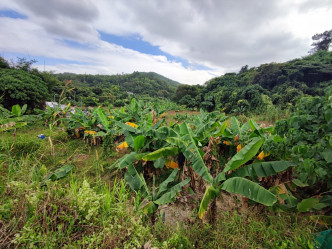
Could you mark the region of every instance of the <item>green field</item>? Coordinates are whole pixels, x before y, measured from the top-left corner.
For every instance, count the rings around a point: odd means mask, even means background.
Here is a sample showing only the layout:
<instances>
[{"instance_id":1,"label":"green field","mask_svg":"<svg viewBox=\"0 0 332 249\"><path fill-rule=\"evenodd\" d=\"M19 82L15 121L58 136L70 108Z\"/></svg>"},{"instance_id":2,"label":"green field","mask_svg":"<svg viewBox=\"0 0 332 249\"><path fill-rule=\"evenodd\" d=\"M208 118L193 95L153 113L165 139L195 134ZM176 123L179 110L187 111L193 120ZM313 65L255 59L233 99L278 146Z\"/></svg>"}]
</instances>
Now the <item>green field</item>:
<instances>
[{"instance_id":1,"label":"green field","mask_svg":"<svg viewBox=\"0 0 332 249\"><path fill-rule=\"evenodd\" d=\"M315 242L313 234L327 229L331 223L330 209L331 159L331 88L325 97L302 98L297 107L297 111L291 118L278 121L274 126L264 123L260 125L247 117L239 119L221 112L188 112L168 103L154 103L132 100L130 104L121 109L95 108L85 113L78 108L74 114L69 112L69 105L65 110L49 109L38 115L26 115L23 108L16 106L10 112L2 108L0 151L0 248L314 248ZM44 139L37 138L38 134L44 134Z\"/></svg>"}]
</instances>

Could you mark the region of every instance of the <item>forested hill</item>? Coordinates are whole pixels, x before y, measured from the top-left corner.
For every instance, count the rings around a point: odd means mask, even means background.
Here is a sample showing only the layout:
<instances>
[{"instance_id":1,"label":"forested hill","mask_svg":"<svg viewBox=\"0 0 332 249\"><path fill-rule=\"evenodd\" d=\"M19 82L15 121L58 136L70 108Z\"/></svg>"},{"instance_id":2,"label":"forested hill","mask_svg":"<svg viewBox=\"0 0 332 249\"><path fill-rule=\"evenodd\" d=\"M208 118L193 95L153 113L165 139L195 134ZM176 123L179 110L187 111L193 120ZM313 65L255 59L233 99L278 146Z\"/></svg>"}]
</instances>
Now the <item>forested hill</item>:
<instances>
[{"instance_id":1,"label":"forested hill","mask_svg":"<svg viewBox=\"0 0 332 249\"><path fill-rule=\"evenodd\" d=\"M118 90L123 92L132 93L136 95L148 95L152 97L156 96L169 98L173 96L175 92L176 88L180 83L169 79L163 76L156 73L135 72L131 74L105 75L94 75L80 74L64 73L54 75L61 81L68 80L72 80L72 86L81 88L88 87L93 88L93 91L99 96L103 91L112 89L116 86Z\"/></svg>"},{"instance_id":2,"label":"forested hill","mask_svg":"<svg viewBox=\"0 0 332 249\"><path fill-rule=\"evenodd\" d=\"M260 112L270 106L278 106L283 109L293 106L301 96L324 96L324 90L327 86L332 84L332 52L321 50L314 54L300 59L296 59L283 63L275 63L263 64L258 67L251 67L245 66L237 73L228 73L222 76L211 79L202 86L193 86L183 85L179 86L176 92L175 100L190 107L202 107L206 109L223 109L227 112L242 112L253 111Z\"/></svg>"}]
</instances>

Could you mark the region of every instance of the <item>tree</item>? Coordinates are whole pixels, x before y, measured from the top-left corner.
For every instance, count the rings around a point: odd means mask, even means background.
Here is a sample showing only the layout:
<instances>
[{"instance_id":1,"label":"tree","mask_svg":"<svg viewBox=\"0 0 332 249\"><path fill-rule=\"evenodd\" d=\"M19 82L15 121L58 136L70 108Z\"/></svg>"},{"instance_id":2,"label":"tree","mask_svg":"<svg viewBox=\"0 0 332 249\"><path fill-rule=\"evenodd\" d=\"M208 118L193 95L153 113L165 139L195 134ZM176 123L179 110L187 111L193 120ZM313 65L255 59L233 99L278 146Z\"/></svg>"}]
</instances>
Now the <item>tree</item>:
<instances>
[{"instance_id":1,"label":"tree","mask_svg":"<svg viewBox=\"0 0 332 249\"><path fill-rule=\"evenodd\" d=\"M26 71L14 69L0 69L0 96L4 96L2 100L4 107L8 109L17 104L21 105L27 104L29 109L39 108L43 107L45 101L49 95L47 86L42 80L41 78Z\"/></svg>"},{"instance_id":2,"label":"tree","mask_svg":"<svg viewBox=\"0 0 332 249\"><path fill-rule=\"evenodd\" d=\"M9 64L8 63L4 58L0 57L0 68L10 68Z\"/></svg>"},{"instance_id":3,"label":"tree","mask_svg":"<svg viewBox=\"0 0 332 249\"><path fill-rule=\"evenodd\" d=\"M26 71L31 71L32 67L31 69L32 64L36 63L38 61L36 60L28 60L25 58L18 57L17 60L15 67L18 69L20 69Z\"/></svg>"},{"instance_id":4,"label":"tree","mask_svg":"<svg viewBox=\"0 0 332 249\"><path fill-rule=\"evenodd\" d=\"M331 43L332 41L332 29L319 34L315 34L312 38L312 39L317 42L314 42L310 45L313 46L313 47L310 52L313 53L315 53L321 50L325 50L328 51Z\"/></svg>"}]
</instances>

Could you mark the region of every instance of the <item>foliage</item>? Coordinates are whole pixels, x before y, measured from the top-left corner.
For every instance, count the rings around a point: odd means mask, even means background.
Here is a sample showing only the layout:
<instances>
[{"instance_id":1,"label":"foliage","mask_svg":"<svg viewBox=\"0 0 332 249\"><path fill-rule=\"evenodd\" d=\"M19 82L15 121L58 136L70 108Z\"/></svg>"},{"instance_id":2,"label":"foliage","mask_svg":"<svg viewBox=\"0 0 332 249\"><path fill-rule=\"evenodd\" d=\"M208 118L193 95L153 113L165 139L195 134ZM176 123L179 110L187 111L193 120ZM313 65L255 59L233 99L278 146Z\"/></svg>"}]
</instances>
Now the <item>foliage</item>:
<instances>
[{"instance_id":1,"label":"foliage","mask_svg":"<svg viewBox=\"0 0 332 249\"><path fill-rule=\"evenodd\" d=\"M324 50L328 51L330 47L330 45L332 41L332 30L328 30L324 32L319 34L315 34L312 38L315 42L313 42L311 46L313 46L312 50L310 51L313 53L318 52L316 51Z\"/></svg>"},{"instance_id":2,"label":"foliage","mask_svg":"<svg viewBox=\"0 0 332 249\"><path fill-rule=\"evenodd\" d=\"M203 108L209 111L218 110L222 109L228 113L234 112L239 114L243 114L254 113L252 114L267 113L273 107L283 110L291 109L302 96L323 96L325 87L331 84L332 72L331 64L332 60L332 53L326 49L322 49L311 55L282 63L273 63L263 64L258 67L249 68L247 65L242 68L239 73L227 73L222 76L214 78L208 81L203 86L189 86L183 85L177 88L174 100L189 107Z\"/></svg>"},{"instance_id":3,"label":"foliage","mask_svg":"<svg viewBox=\"0 0 332 249\"><path fill-rule=\"evenodd\" d=\"M281 120L277 122L275 128L276 132L282 139L276 144L280 150L280 155L284 155L285 158L290 158L299 165L295 169L298 174L298 178L301 182L306 183L313 187L318 185L322 191L325 188L323 182L326 183L327 190L331 188L332 180L332 173L331 168L332 164L332 131L331 127L332 117L332 87L330 86L326 91L326 97L308 97L304 98L297 104L294 116L286 120Z\"/></svg>"},{"instance_id":4,"label":"foliage","mask_svg":"<svg viewBox=\"0 0 332 249\"><path fill-rule=\"evenodd\" d=\"M22 105L27 104L30 109L37 108L43 108L44 102L48 96L48 90L44 82L38 77L27 72L22 70L10 69L0 69L0 95L3 95L3 104L5 108L10 108L16 104Z\"/></svg>"}]
</instances>

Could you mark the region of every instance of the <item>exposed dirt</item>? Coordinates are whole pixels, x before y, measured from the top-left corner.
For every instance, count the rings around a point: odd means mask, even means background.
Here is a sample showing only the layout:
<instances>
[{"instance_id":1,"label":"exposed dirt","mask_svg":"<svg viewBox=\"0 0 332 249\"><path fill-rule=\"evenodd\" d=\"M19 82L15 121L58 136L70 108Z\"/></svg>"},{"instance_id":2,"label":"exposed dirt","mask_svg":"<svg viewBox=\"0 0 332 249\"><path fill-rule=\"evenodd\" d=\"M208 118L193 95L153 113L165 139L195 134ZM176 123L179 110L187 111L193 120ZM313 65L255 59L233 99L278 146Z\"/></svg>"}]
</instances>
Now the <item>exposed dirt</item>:
<instances>
[{"instance_id":1,"label":"exposed dirt","mask_svg":"<svg viewBox=\"0 0 332 249\"><path fill-rule=\"evenodd\" d=\"M193 224L198 218L197 214L199 207L199 205L204 193L198 193L192 194L186 193L176 198L176 201L170 204L164 205L159 208L160 215L163 219L165 223L173 226L179 222L183 222L186 224ZM232 211L236 210L240 213L250 213L259 211L262 208L258 205L248 207L247 203L247 199L239 195L222 192L217 199L216 204L216 209L217 213L223 213L228 211ZM203 218L203 222L208 222L208 219L210 206Z\"/></svg>"}]
</instances>

